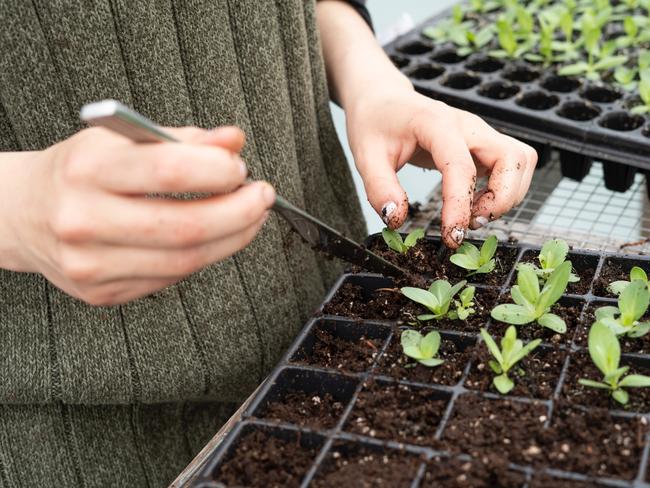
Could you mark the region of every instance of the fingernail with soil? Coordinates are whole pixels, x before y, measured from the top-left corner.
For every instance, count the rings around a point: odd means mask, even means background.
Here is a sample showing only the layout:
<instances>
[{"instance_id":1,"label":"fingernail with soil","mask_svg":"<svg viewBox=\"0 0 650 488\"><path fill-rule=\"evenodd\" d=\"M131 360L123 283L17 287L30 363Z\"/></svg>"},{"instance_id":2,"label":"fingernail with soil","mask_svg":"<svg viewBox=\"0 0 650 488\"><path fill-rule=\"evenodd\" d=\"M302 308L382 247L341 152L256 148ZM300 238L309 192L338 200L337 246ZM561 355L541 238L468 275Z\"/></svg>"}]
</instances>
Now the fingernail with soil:
<instances>
[{"instance_id":1,"label":"fingernail with soil","mask_svg":"<svg viewBox=\"0 0 650 488\"><path fill-rule=\"evenodd\" d=\"M390 216L394 212L397 207L397 206L394 202L390 201L383 205L381 212L381 217L384 222L384 223L388 224Z\"/></svg>"},{"instance_id":2,"label":"fingernail with soil","mask_svg":"<svg viewBox=\"0 0 650 488\"><path fill-rule=\"evenodd\" d=\"M457 227L456 228L455 226L450 235L453 240L458 244L460 245L462 242L464 238L465 234L465 230Z\"/></svg>"},{"instance_id":3,"label":"fingernail with soil","mask_svg":"<svg viewBox=\"0 0 650 488\"><path fill-rule=\"evenodd\" d=\"M478 216L473 219L471 223L471 227L476 230L481 228L488 224L488 219L482 216Z\"/></svg>"}]
</instances>

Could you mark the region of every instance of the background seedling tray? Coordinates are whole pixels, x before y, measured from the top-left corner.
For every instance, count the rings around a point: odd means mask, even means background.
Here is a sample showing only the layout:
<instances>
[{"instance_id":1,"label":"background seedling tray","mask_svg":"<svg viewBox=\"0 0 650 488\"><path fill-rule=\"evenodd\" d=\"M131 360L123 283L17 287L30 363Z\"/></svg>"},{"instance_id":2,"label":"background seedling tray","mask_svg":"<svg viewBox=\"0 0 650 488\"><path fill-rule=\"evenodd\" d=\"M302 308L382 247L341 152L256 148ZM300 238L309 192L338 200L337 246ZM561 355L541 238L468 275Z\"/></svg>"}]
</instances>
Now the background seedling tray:
<instances>
[{"instance_id":1,"label":"background seedling tray","mask_svg":"<svg viewBox=\"0 0 650 488\"><path fill-rule=\"evenodd\" d=\"M629 166L650 170L650 125L644 116L630 114L629 105L639 95L607 85L571 77L558 76L554 69L527 62L489 58L483 51L464 58L457 54L455 46L450 43L437 43L422 35L422 30L439 22L450 15L448 11L429 20L387 45L385 49L395 64L409 78L420 93L480 115L497 129L528 142L538 150L541 167L547 161L551 148L559 149L563 175L580 181L587 173L593 159L604 161L606 186L611 190L625 191L631 183L635 172ZM498 47L492 44L485 51Z\"/></svg>"},{"instance_id":2,"label":"background seedling tray","mask_svg":"<svg viewBox=\"0 0 650 488\"><path fill-rule=\"evenodd\" d=\"M650 412L626 411L611 403L608 409L591 407L563 400L572 364L586 353L584 338L590 325L589 312L591 305L616 302L603 289L602 275L609 281L615 272L626 272L636 264L650 272L650 257L629 256L612 253L573 250L568 257L573 262L594 265L595 273L581 294L566 294L561 303L578 307L579 321L570 329L567 341L546 341L539 349L540 354L560 353L561 365L547 395L529 396L502 396L489 391L481 391L467 380L477 371L478 357L474 352L463 359L462 353L481 341L477 330L440 330L444 344L453 342L461 360L458 376L437 382L420 378L416 381L393 374L385 361L405 325L393 320L370 320L322 314L346 283L354 283L369 296L378 288L391 287L392 279L365 273L343 275L327 296L319 312L309 321L266 382L260 388L240 420L208 458L199 472L194 486L217 487L223 469L234 457L249 434L257 432L286 441L292 448L308 454L309 462L289 456L279 460L262 455L258 460L268 471L287 469L295 479L288 486L325 486L323 479L335 466L355 474L355 481L359 482L366 470L386 468L386 473L399 472L406 486L457 486L452 482L461 475L470 480L465 486L494 486L498 482L504 486L649 487L647 469L650 450L650 436L647 430ZM465 420L469 436L490 436L489 418L480 412L493 407L497 419L503 417L508 428L520 422L530 427L520 451L514 451L517 459L502 459L504 465L491 472L478 460L483 456L493 456L487 467L499 465L497 460L509 448L502 436L510 434L495 431L493 442L487 449L471 444L473 440L457 436ZM301 392L313 400L330 402L331 422L325 429L313 425L313 416L290 413L292 420L269 413L268 405L279 399L285 405L288 392ZM313 353L319 330L341 340L368 344L367 361L329 361L325 364ZM408 417L419 407L413 418L422 419L420 432L400 431L397 436L387 432L381 419L373 419L368 412L376 412L376 391L389 390L397 406L390 418ZM539 248L523 245L501 245L516 249L515 263L499 284L491 286L479 285L477 290L491 290L498 294L500 304L509 299L509 289L515 277L515 265L529 252L537 252ZM573 429L588 437L590 431L597 432L604 422L607 427L606 436L592 440L592 456L572 464L564 459L565 454L582 448L590 442L564 433ZM650 349L640 345L637 352L629 353L623 344L623 361L639 368L650 367ZM504 325L489 318L484 324L492 334L498 333ZM616 444L627 431L640 446ZM540 446L557 456L549 462L530 445ZM439 248L440 260L447 257L437 238L428 237L429 245ZM563 427L564 415L573 411L577 416ZM616 462L627 463L627 475L616 468ZM461 420L453 416L458 409L464 409ZM536 326L519 326L520 332ZM576 419L587 423L582 427L575 424ZM491 379L491 372L484 371L484 375ZM512 438L513 445L523 440ZM609 452L609 460L600 457ZM476 416L468 420L468 412Z\"/></svg>"}]
</instances>

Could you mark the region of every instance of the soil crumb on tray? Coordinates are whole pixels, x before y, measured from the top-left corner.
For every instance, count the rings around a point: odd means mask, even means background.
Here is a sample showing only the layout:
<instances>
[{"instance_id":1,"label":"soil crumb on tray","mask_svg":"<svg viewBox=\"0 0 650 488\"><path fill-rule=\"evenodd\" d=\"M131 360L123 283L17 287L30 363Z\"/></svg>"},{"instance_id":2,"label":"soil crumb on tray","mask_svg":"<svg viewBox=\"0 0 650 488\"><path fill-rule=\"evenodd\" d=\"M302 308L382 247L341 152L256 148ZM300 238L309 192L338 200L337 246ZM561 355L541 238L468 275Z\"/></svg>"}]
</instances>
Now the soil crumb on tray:
<instances>
[{"instance_id":1,"label":"soil crumb on tray","mask_svg":"<svg viewBox=\"0 0 650 488\"><path fill-rule=\"evenodd\" d=\"M453 458L435 457L429 462L425 476L420 486L424 488L521 488L525 483L525 475L520 472L509 470L507 460L499 456L485 456L478 460L469 461Z\"/></svg>"},{"instance_id":2,"label":"soil crumb on tray","mask_svg":"<svg viewBox=\"0 0 650 488\"><path fill-rule=\"evenodd\" d=\"M328 393L322 395L310 394L303 392L290 392L278 401L269 403L260 415L260 418L286 422L301 426L319 429L326 429L333 428L340 418L344 410L344 406L341 402L337 401Z\"/></svg>"},{"instance_id":3,"label":"soil crumb on tray","mask_svg":"<svg viewBox=\"0 0 650 488\"><path fill-rule=\"evenodd\" d=\"M257 487L264 488L299 487L303 479L318 453L318 449L310 447L301 446L299 440L285 440L262 431L255 431L244 435L236 444L232 452L215 475L215 479L229 487Z\"/></svg>"},{"instance_id":4,"label":"soil crumb on tray","mask_svg":"<svg viewBox=\"0 0 650 488\"><path fill-rule=\"evenodd\" d=\"M374 450L361 444L351 445L341 443L335 445L310 486L326 488L335 487L355 487L372 488L376 487L407 488L412 485L422 461L418 456L397 450L391 449Z\"/></svg>"}]
</instances>

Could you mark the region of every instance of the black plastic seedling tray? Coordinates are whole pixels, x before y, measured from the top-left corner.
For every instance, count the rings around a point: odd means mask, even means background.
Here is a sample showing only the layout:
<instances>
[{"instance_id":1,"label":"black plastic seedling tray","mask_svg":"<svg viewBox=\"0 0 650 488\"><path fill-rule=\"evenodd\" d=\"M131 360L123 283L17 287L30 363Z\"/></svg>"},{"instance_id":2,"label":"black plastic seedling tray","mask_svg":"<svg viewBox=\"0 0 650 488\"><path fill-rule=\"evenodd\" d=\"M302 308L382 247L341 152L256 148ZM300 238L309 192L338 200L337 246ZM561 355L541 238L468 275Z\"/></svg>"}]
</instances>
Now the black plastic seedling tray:
<instances>
[{"instance_id":1,"label":"black plastic seedling tray","mask_svg":"<svg viewBox=\"0 0 650 488\"><path fill-rule=\"evenodd\" d=\"M483 51L466 57L459 56L454 45L449 43L437 43L422 35L423 29L436 24L450 15L448 11L429 20L387 45L385 49L393 61L409 78L420 93L481 116L497 129L528 142L538 150L540 168L547 161L552 147L559 150L563 175L579 181L588 173L594 159L604 162L605 182L608 189L624 192L631 186L636 170L650 171L650 124L644 116L630 114L630 103L639 95L626 93L613 86L572 77L558 76L554 69L520 60L514 61L491 58L485 52L499 46L491 45Z\"/></svg>"},{"instance_id":2,"label":"black plastic seedling tray","mask_svg":"<svg viewBox=\"0 0 650 488\"><path fill-rule=\"evenodd\" d=\"M483 325L497 338L502 334L504 325L486 316L480 325L431 323L442 335L441 355L445 360L444 370L408 366L399 346L399 333L409 326L403 315L371 321L358 307L352 315L335 316L326 314L345 288L355 286L361 300L371 300L395 285L393 279L373 274L344 273L250 403L242 417L201 468L194 486L209 487L232 486L444 486L593 487L649 487L650 408L633 402L625 410L603 395L604 404L594 407L576 391L574 366L587 354L585 341L593 306L615 302L604 285L625 275L634 264L650 270L650 257L572 250L568 258L586 282L562 298L560 304L575 311L565 339L542 332L543 344L522 364L527 376L519 377L513 394L502 396L493 391L478 328ZM508 257L514 252L509 268L497 284L477 284L477 291L496 303L507 302L517 263L527 259L538 248L521 244L500 244ZM622 340L623 362L642 373L650 371L650 339L628 345ZM427 237L426 248L436 250L438 262L445 263L449 254L436 238ZM539 328L531 325L518 327L520 337L528 342ZM367 243L371 247L378 237L372 236ZM372 484L371 480L383 479L383 485Z\"/></svg>"}]
</instances>

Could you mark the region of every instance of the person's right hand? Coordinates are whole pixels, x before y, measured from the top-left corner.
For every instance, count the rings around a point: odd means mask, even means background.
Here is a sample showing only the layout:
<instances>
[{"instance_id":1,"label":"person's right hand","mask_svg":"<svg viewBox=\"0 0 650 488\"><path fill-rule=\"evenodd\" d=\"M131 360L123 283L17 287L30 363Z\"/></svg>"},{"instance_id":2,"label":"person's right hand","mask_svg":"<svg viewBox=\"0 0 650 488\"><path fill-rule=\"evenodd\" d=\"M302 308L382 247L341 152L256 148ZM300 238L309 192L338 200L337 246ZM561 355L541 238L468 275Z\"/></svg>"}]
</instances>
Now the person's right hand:
<instances>
[{"instance_id":1,"label":"person's right hand","mask_svg":"<svg viewBox=\"0 0 650 488\"><path fill-rule=\"evenodd\" d=\"M138 144L100 128L87 129L54 146L26 157L16 152L15 164L5 153L0 169L12 178L11 185L6 185L0 212L0 228L11 230L10 239L15 245L12 254L18 258L5 268L41 273L51 282L69 294L94 305L110 305L122 303L150 294L180 280L200 268L230 256L247 245L261 228L275 199L274 189L266 182L257 182L242 186L247 176L246 166L238 155L244 143L244 132L232 126L210 131L193 128L169 129L182 143ZM189 200L150 197L146 194L200 192L211 196ZM2 238L5 248L8 240L6 232Z\"/></svg>"}]
</instances>

